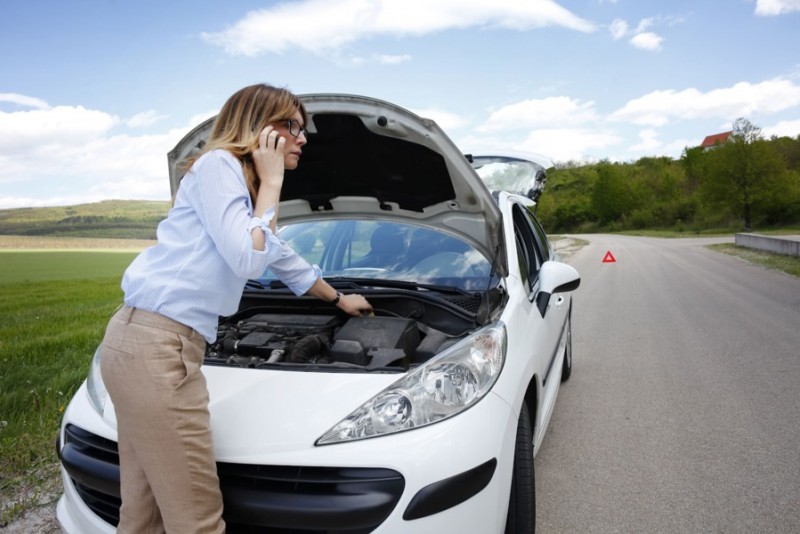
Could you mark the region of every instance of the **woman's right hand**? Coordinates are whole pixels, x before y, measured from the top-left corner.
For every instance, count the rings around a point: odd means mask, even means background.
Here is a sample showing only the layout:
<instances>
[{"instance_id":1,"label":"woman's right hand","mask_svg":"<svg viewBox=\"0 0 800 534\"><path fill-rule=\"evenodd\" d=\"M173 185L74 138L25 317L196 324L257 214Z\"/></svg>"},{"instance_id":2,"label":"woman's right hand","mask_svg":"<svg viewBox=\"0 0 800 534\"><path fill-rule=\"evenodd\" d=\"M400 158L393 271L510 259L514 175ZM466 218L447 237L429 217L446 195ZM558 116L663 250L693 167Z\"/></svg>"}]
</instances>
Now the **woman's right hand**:
<instances>
[{"instance_id":1,"label":"woman's right hand","mask_svg":"<svg viewBox=\"0 0 800 534\"><path fill-rule=\"evenodd\" d=\"M270 225L272 232L276 234L277 226L278 205L284 176L284 149L286 140L273 127L268 125L260 132L258 146L252 153L255 169L260 181L259 187L256 196L253 215L260 217L271 207L275 206L275 213ZM254 247L259 250L264 250L263 236L254 228L252 232Z\"/></svg>"},{"instance_id":2,"label":"woman's right hand","mask_svg":"<svg viewBox=\"0 0 800 534\"><path fill-rule=\"evenodd\" d=\"M254 164L262 186L281 187L284 175L284 148L286 140L272 126L268 125L260 132L258 146L252 153Z\"/></svg>"},{"instance_id":3,"label":"woman's right hand","mask_svg":"<svg viewBox=\"0 0 800 534\"><path fill-rule=\"evenodd\" d=\"M341 296L339 301L336 306L343 311L352 316L361 316L373 313L372 305L361 295L357 294L349 294Z\"/></svg>"}]
</instances>

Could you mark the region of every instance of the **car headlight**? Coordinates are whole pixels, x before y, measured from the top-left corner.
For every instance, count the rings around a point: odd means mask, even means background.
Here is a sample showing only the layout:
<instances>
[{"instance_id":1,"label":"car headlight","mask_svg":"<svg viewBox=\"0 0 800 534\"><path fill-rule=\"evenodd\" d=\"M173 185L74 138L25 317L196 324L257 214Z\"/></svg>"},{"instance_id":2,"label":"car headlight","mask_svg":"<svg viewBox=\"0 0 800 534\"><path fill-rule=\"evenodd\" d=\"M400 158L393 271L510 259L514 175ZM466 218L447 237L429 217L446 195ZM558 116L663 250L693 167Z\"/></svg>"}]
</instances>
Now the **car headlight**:
<instances>
[{"instance_id":1,"label":"car headlight","mask_svg":"<svg viewBox=\"0 0 800 534\"><path fill-rule=\"evenodd\" d=\"M105 405L108 398L108 394L101 375L100 366L100 351L98 347L91 362L89 373L87 379L87 390L90 402L96 411L102 416L104 412Z\"/></svg>"},{"instance_id":2,"label":"car headlight","mask_svg":"<svg viewBox=\"0 0 800 534\"><path fill-rule=\"evenodd\" d=\"M372 398L328 431L317 440L317 446L369 438L425 426L452 417L473 405L488 393L496 381L502 368L506 352L506 328L501 322L477 331L417 368Z\"/></svg>"}]
</instances>

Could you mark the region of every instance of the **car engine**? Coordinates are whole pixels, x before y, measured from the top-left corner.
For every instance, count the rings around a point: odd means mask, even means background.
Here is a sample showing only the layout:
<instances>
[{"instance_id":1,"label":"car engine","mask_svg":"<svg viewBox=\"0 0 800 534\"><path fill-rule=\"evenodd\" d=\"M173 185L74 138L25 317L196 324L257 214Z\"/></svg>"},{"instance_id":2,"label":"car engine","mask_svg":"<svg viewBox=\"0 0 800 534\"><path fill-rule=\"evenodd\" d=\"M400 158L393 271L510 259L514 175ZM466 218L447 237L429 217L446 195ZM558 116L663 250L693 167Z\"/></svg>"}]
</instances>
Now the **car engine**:
<instances>
[{"instance_id":1,"label":"car engine","mask_svg":"<svg viewBox=\"0 0 800 534\"><path fill-rule=\"evenodd\" d=\"M413 365L427 360L454 341L452 336L420 324L414 319L399 317L343 317L339 315L325 315L260 313L256 311L250 315L237 314L236 318L223 321L219 325L217 341L207 347L206 363L211 364L258 368L265 367L308 365L368 369L404 370Z\"/></svg>"}]
</instances>

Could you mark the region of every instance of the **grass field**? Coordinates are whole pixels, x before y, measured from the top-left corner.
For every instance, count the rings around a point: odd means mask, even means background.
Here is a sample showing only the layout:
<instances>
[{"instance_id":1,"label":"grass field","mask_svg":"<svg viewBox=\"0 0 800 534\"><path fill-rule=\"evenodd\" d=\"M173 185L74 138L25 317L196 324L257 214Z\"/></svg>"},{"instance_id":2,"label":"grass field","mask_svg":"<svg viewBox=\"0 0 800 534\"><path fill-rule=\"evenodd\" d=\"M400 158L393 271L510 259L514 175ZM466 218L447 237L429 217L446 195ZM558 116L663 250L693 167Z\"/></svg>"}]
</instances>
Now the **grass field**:
<instances>
[{"instance_id":1,"label":"grass field","mask_svg":"<svg viewBox=\"0 0 800 534\"><path fill-rule=\"evenodd\" d=\"M709 245L709 248L730 255L738 257L751 263L762 265L771 269L781 271L791 275L800 277L800 257L786 255L757 250L726 243L726 244Z\"/></svg>"},{"instance_id":2,"label":"grass field","mask_svg":"<svg viewBox=\"0 0 800 534\"><path fill-rule=\"evenodd\" d=\"M40 504L41 493L58 484L57 465L54 443L61 415L67 403L86 376L89 364L111 314L121 302L120 280L124 270L138 251L0 251L0 406L0 528L26 509Z\"/></svg>"}]
</instances>

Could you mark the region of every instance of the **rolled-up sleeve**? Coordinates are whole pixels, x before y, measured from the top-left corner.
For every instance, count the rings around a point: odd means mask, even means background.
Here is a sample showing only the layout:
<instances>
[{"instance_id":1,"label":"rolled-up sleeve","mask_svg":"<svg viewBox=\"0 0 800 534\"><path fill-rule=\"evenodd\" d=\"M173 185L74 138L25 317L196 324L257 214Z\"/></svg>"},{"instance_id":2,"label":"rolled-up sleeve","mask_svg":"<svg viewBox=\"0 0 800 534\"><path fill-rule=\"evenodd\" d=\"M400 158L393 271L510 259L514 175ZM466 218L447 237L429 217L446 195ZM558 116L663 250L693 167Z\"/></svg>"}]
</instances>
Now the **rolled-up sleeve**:
<instances>
[{"instance_id":1,"label":"rolled-up sleeve","mask_svg":"<svg viewBox=\"0 0 800 534\"><path fill-rule=\"evenodd\" d=\"M280 242L281 246L281 256L277 259L269 264L269 267L278 278L296 295L301 295L306 293L321 276L321 269L316 265L311 265L294 251L284 242Z\"/></svg>"},{"instance_id":2,"label":"rolled-up sleeve","mask_svg":"<svg viewBox=\"0 0 800 534\"><path fill-rule=\"evenodd\" d=\"M267 267L297 295L305 294L321 275L321 269L315 265L311 265L272 232L270 227L270 223L274 217L276 207L272 206L266 211L262 217L253 217L248 229L260 228L265 236L267 259Z\"/></svg>"}]
</instances>

